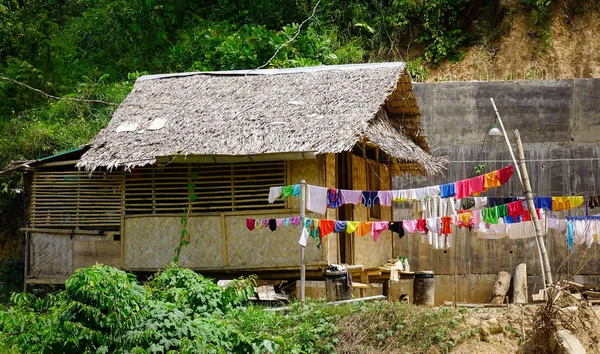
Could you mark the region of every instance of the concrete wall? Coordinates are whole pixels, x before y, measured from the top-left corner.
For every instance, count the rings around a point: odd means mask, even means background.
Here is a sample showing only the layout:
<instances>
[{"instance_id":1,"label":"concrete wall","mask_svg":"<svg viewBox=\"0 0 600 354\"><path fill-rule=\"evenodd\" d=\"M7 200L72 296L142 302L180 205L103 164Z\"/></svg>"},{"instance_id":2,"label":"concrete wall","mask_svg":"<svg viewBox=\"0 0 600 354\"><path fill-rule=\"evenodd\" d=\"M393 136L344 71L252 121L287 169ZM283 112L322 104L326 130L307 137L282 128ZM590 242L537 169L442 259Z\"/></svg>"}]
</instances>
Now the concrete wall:
<instances>
[{"instance_id":1,"label":"concrete wall","mask_svg":"<svg viewBox=\"0 0 600 354\"><path fill-rule=\"evenodd\" d=\"M600 192L597 180L600 173L600 79L577 79L572 80L500 82L460 82L415 84L414 90L423 115L422 131L437 156L448 156L450 163L444 175L432 177L396 176L393 182L394 189L410 188L451 182L471 177L478 163L486 163L485 173L512 163L504 138L488 136L487 132L496 121L489 97L494 98L511 140L513 129L519 129L523 141L527 165L534 193L539 196L584 195ZM531 293L540 287L541 279L535 240L482 240L467 231L457 231L455 235L455 245L449 250L434 250L429 245L420 243L420 238L409 235L398 242L395 255L408 255L412 270L433 270L436 274L436 303L451 300L455 292L457 301L479 302L485 301L485 292L490 292L494 274L501 270L512 272L518 263L527 262ZM590 276L600 274L600 246L594 245L589 249L581 245L569 256L566 247L566 236L553 231L548 235L547 246L554 274L559 273L566 275L577 273L580 281L596 281L597 277ZM516 173L506 185L486 192L486 196L523 196L522 188ZM410 210L395 207L395 220L410 218ZM569 212L555 213L560 217L567 215L585 215L585 206ZM559 271L560 265L568 258L566 265ZM591 210L590 215L600 212Z\"/></svg>"}]
</instances>

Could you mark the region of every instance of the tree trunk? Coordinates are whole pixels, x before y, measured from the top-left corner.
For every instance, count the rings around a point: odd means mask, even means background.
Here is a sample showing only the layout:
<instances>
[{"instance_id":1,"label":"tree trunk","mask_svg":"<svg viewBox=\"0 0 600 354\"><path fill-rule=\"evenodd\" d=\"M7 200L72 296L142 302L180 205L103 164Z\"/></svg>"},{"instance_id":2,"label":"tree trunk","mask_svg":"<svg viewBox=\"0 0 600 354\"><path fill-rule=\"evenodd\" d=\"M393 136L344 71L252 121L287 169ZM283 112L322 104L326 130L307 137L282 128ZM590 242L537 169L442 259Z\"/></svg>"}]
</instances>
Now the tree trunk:
<instances>
[{"instance_id":1,"label":"tree trunk","mask_svg":"<svg viewBox=\"0 0 600 354\"><path fill-rule=\"evenodd\" d=\"M521 263L515 268L515 272L513 280L513 303L522 304L528 303L528 295L527 276L526 263Z\"/></svg>"},{"instance_id":2,"label":"tree trunk","mask_svg":"<svg viewBox=\"0 0 600 354\"><path fill-rule=\"evenodd\" d=\"M490 303L495 304L502 304L507 293L509 289L511 280L511 274L504 271L500 271L496 280L490 300Z\"/></svg>"}]
</instances>

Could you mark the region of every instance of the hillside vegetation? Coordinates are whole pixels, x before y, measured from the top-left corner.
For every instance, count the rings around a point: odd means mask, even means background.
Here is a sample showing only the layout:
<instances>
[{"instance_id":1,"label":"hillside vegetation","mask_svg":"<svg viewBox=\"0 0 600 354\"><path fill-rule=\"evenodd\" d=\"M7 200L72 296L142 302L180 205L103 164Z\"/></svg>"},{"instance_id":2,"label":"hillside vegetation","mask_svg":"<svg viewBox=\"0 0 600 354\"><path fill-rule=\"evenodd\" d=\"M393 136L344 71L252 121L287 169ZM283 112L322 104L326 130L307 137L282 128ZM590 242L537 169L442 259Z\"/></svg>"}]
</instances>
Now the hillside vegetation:
<instances>
[{"instance_id":1,"label":"hillside vegetation","mask_svg":"<svg viewBox=\"0 0 600 354\"><path fill-rule=\"evenodd\" d=\"M236 0L187 1L179 0L0 0L0 167L12 160L38 158L87 143L108 121L112 113L131 89L135 79L143 74L194 71L256 68L266 63L279 47L293 38L302 22L309 18L296 38L281 49L266 67L293 67L311 65L406 60L414 80L499 79L598 76L598 4L582 0L379 0L345 1L339 0ZM0 259L22 256L18 229L23 223L21 198L12 191L20 185L19 175L0 176ZM92 103L53 99L3 78L13 79L54 96L107 101L114 104ZM0 278L0 295L7 285ZM4 263L2 275L10 265L21 262ZM23 273L17 268L13 275Z\"/></svg>"}]
</instances>

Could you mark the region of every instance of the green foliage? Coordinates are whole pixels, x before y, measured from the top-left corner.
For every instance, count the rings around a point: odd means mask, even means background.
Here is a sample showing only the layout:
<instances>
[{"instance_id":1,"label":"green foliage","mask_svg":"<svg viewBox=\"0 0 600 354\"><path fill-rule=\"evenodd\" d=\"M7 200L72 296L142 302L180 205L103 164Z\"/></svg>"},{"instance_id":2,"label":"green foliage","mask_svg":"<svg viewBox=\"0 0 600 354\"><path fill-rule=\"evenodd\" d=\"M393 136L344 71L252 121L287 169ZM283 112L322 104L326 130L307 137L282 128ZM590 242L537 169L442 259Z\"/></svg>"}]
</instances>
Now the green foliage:
<instances>
[{"instance_id":1,"label":"green foliage","mask_svg":"<svg viewBox=\"0 0 600 354\"><path fill-rule=\"evenodd\" d=\"M462 55L460 48L467 38L466 33L463 31L462 24L467 6L471 1L469 0L433 0L431 1L425 1L423 6L424 34L420 40L428 43L425 49L425 58L435 64L446 58L455 61L462 59Z\"/></svg>"},{"instance_id":2,"label":"green foliage","mask_svg":"<svg viewBox=\"0 0 600 354\"><path fill-rule=\"evenodd\" d=\"M149 353L160 352L181 353L264 352L278 345L267 333L247 334L242 332L228 314L248 300L248 283L241 280L237 282L236 302L228 303L232 295L227 289L223 290L209 280L193 272L176 266L170 267L153 278L146 287L140 286L133 275L107 266L97 265L92 267L77 270L73 276L67 280L65 291L41 299L29 294L14 294L11 299L13 305L5 311L0 311L0 351L26 353L106 353L110 352L137 353Z\"/></svg>"}]
</instances>

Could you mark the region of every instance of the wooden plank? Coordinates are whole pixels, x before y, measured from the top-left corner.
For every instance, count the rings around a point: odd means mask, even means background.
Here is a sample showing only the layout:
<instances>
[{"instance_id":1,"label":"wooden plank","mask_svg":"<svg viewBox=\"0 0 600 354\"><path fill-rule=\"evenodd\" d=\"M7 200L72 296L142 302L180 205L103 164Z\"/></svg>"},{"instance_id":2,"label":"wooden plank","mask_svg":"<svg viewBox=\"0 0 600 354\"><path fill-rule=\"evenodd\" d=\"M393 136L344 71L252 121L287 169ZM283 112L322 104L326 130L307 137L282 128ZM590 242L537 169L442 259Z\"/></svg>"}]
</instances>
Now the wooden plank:
<instances>
[{"instance_id":1,"label":"wooden plank","mask_svg":"<svg viewBox=\"0 0 600 354\"><path fill-rule=\"evenodd\" d=\"M221 227L222 245L222 249L223 265L226 266L229 264L228 259L228 248L227 239L226 222L226 218L224 214L221 214Z\"/></svg>"},{"instance_id":2,"label":"wooden plank","mask_svg":"<svg viewBox=\"0 0 600 354\"><path fill-rule=\"evenodd\" d=\"M120 268L121 266L121 246L119 241L89 240L75 240L73 243L73 269L76 269L90 266L99 263Z\"/></svg>"}]
</instances>

